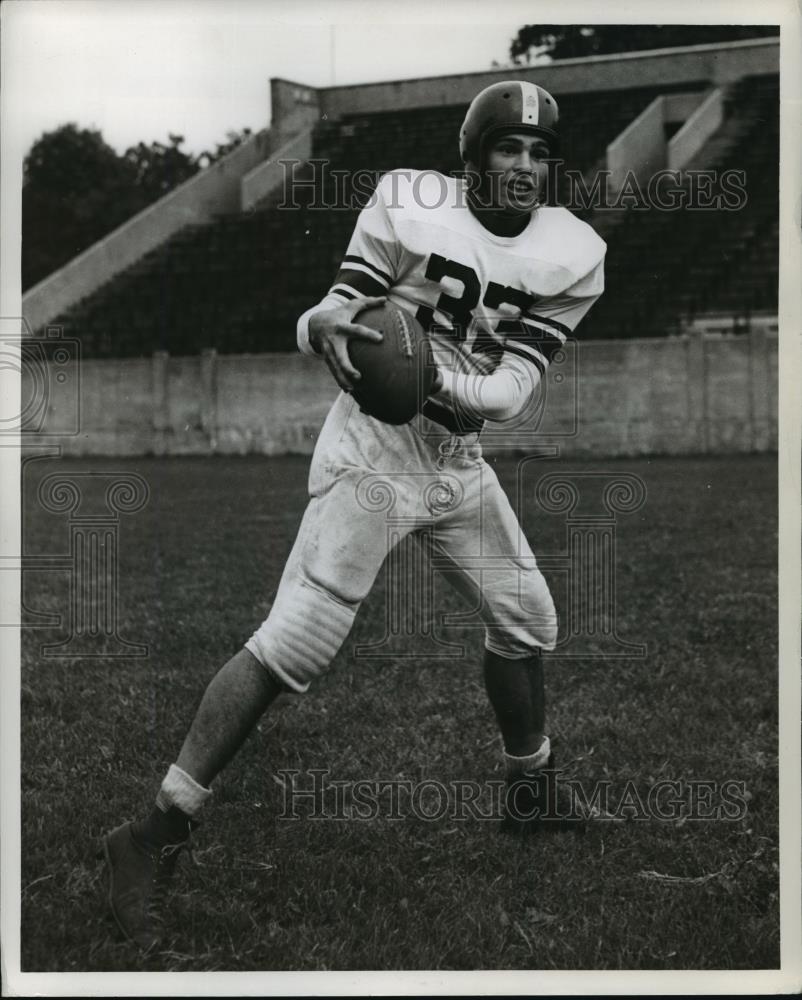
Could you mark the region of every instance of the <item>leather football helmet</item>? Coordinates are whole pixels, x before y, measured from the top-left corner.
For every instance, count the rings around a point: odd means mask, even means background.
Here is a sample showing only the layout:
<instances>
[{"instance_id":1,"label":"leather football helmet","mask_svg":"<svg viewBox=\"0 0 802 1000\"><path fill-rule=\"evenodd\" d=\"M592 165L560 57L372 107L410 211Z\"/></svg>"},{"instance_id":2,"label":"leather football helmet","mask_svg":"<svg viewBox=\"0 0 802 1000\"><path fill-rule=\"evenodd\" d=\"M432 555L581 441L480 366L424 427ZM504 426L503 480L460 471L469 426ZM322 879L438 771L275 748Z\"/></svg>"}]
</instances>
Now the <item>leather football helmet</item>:
<instances>
[{"instance_id":1,"label":"leather football helmet","mask_svg":"<svg viewBox=\"0 0 802 1000\"><path fill-rule=\"evenodd\" d=\"M473 100L468 110L460 132L460 152L463 162L470 162L482 169L483 157L489 139L502 132L516 131L531 132L542 136L547 140L552 151L556 148L558 137L557 126L559 115L557 103L553 96L540 86L526 81L516 80L495 83L481 91Z\"/></svg>"}]
</instances>

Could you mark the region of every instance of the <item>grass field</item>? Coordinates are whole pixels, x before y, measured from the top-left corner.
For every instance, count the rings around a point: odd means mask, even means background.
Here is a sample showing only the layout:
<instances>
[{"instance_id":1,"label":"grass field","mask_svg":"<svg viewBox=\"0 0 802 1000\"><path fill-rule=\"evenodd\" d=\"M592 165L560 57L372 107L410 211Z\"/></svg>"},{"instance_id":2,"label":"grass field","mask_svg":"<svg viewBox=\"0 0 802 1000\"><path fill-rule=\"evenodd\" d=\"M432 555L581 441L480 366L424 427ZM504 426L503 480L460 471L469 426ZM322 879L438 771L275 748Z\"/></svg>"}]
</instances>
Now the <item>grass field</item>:
<instances>
[{"instance_id":1,"label":"grass field","mask_svg":"<svg viewBox=\"0 0 802 1000\"><path fill-rule=\"evenodd\" d=\"M502 777L496 727L481 684L479 632L451 630L469 649L464 660L431 659L424 637L411 636L404 645L415 657L355 660L352 646L381 636L387 576L380 577L333 669L305 697L287 697L264 721L220 780L196 840L198 866L181 865L171 912L174 935L166 950L141 962L106 913L104 872L95 855L102 832L149 807L165 768L174 758L206 681L264 617L303 510L308 461L300 458L35 461L26 469L26 553L63 553L70 547L66 517L43 513L36 500L35 483L47 471L135 471L150 484L149 504L120 523L120 632L150 648L147 659L44 660L38 646L64 636L57 628L24 633L22 708L22 969L28 971L193 970L595 969L747 969L779 966L777 807L776 460L770 457L742 457L559 463L560 470L626 471L641 476L649 492L642 511L618 518L618 634L649 646L644 660L564 659L549 666L550 726L561 761L578 777L646 790L657 781L744 781L750 797L745 819L637 820L583 837L555 837L517 845L498 835L495 822L380 818L370 821L282 819L281 769L328 769L331 779L498 780ZM65 612L68 574L35 572L26 575L25 598L30 609ZM564 522L529 505L520 513L535 552L557 553L564 544ZM516 464L508 459L495 464L504 485L513 490ZM459 610L458 598L443 593L443 606Z\"/></svg>"}]
</instances>

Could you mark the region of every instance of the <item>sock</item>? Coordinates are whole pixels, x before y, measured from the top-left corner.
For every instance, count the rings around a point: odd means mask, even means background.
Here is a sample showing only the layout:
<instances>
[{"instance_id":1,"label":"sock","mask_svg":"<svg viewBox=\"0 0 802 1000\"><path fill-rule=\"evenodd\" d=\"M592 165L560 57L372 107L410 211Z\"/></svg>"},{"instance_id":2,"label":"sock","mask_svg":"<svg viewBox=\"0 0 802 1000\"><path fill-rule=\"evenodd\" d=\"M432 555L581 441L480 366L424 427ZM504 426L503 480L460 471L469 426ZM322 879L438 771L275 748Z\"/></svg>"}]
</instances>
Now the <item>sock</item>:
<instances>
[{"instance_id":1,"label":"sock","mask_svg":"<svg viewBox=\"0 0 802 1000\"><path fill-rule=\"evenodd\" d=\"M174 764L170 767L157 796L154 807L149 817L145 820L134 824L132 830L135 837L150 846L157 847L178 843L187 839L191 831L197 824L193 818L211 794L211 790L200 785L188 774Z\"/></svg>"},{"instance_id":2,"label":"sock","mask_svg":"<svg viewBox=\"0 0 802 1000\"><path fill-rule=\"evenodd\" d=\"M540 747L534 754L523 756L515 756L504 753L504 760L508 780L533 774L545 768L548 763L551 752L550 741L548 737L544 737Z\"/></svg>"},{"instance_id":3,"label":"sock","mask_svg":"<svg viewBox=\"0 0 802 1000\"><path fill-rule=\"evenodd\" d=\"M212 794L211 790L204 787L194 780L190 775L175 764L171 765L162 783L155 804L165 812L171 807L176 807L188 816L194 816Z\"/></svg>"}]
</instances>

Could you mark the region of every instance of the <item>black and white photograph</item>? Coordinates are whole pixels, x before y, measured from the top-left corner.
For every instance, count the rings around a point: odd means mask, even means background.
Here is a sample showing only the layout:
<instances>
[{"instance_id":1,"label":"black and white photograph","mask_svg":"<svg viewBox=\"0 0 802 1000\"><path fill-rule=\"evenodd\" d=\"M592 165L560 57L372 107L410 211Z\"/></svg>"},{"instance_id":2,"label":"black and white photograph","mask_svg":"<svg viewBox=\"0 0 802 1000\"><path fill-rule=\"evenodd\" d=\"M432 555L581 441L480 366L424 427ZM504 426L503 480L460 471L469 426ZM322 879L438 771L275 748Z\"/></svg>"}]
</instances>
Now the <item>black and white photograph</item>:
<instances>
[{"instance_id":1,"label":"black and white photograph","mask_svg":"<svg viewBox=\"0 0 802 1000\"><path fill-rule=\"evenodd\" d=\"M802 989L800 918L800 330L802 162L799 8L791 2L616 6L515 1L502 5L243 0L9 0L0 8L2 151L0 639L2 643L2 969L4 995L527 995L792 993Z\"/></svg>"}]
</instances>

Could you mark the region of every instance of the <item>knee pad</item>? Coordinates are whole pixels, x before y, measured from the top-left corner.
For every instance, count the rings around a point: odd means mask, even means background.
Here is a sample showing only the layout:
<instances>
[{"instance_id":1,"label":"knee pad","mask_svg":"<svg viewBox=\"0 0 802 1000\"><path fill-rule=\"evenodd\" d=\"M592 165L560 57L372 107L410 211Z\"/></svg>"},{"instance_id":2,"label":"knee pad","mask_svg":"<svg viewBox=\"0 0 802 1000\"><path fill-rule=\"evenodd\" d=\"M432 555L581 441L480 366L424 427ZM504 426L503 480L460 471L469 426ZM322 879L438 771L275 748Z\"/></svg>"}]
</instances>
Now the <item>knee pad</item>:
<instances>
[{"instance_id":1,"label":"knee pad","mask_svg":"<svg viewBox=\"0 0 802 1000\"><path fill-rule=\"evenodd\" d=\"M318 586L306 579L297 578L286 586L280 587L274 604L267 618L248 641L245 646L261 663L289 688L299 693L305 692L315 678L325 672L350 631L359 605L343 601L326 589Z\"/></svg>"}]
</instances>

